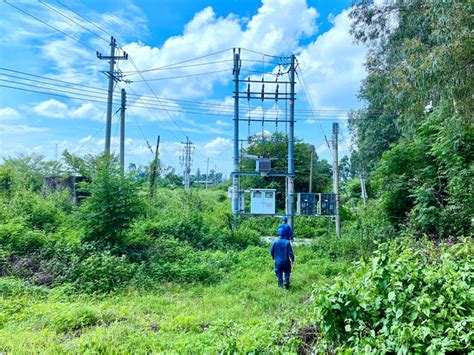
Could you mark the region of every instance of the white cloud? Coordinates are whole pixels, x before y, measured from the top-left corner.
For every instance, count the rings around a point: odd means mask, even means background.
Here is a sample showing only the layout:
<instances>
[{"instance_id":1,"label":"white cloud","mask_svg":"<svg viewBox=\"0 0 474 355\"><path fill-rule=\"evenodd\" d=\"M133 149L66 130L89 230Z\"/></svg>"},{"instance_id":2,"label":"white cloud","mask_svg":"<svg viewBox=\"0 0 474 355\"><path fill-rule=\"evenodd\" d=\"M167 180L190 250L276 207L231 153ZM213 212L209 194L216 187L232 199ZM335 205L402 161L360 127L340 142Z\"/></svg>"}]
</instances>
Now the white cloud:
<instances>
[{"instance_id":1,"label":"white cloud","mask_svg":"<svg viewBox=\"0 0 474 355\"><path fill-rule=\"evenodd\" d=\"M299 40L305 36L311 36L316 32L317 28L315 21L318 16L316 9L308 6L305 0L263 0L257 14L252 17L243 33L241 45L248 48L269 53L281 53L294 51L297 49Z\"/></svg>"},{"instance_id":2,"label":"white cloud","mask_svg":"<svg viewBox=\"0 0 474 355\"><path fill-rule=\"evenodd\" d=\"M220 120L216 120L215 123L217 126L226 127L230 126L230 122Z\"/></svg>"},{"instance_id":3,"label":"white cloud","mask_svg":"<svg viewBox=\"0 0 474 355\"><path fill-rule=\"evenodd\" d=\"M315 22L318 15L315 9L307 6L306 0L263 0L262 4L257 13L245 25L243 19L231 14L226 17L218 17L212 8L208 7L197 13L185 27L182 35L174 36L166 40L162 47L151 47L139 42L134 42L125 46L125 50L132 55L138 67L142 69L160 67L171 63L175 63L222 50L226 48L241 47L277 54L286 53L297 50L299 41L302 37L313 35L317 28ZM192 74L205 71L229 70L228 72L196 77L192 77L169 81L156 81L150 82L154 90L162 96L171 97L201 98L211 96L217 83L226 83L231 80L232 56L231 51L227 51L199 62L209 62L231 60L227 62L219 62L209 66L187 67L179 69L167 69L165 73L174 76ZM164 77L163 70L146 73L147 78ZM123 65L124 70L134 70L133 66L125 61ZM140 89L148 89L142 84L136 83ZM254 58L256 54L246 53ZM131 79L140 78L135 74Z\"/></svg>"},{"instance_id":4,"label":"white cloud","mask_svg":"<svg viewBox=\"0 0 474 355\"><path fill-rule=\"evenodd\" d=\"M21 114L16 110L10 107L0 108L0 121L3 120L15 120L21 118Z\"/></svg>"},{"instance_id":5,"label":"white cloud","mask_svg":"<svg viewBox=\"0 0 474 355\"><path fill-rule=\"evenodd\" d=\"M0 135L22 135L26 134L43 133L48 131L48 129L39 127L35 127L24 125L10 125L0 124Z\"/></svg>"},{"instance_id":6,"label":"white cloud","mask_svg":"<svg viewBox=\"0 0 474 355\"><path fill-rule=\"evenodd\" d=\"M231 140L226 138L218 137L213 140L207 143L202 147L207 156L215 157L223 155L228 155L231 151L232 146L233 148L233 144Z\"/></svg>"},{"instance_id":7,"label":"white cloud","mask_svg":"<svg viewBox=\"0 0 474 355\"><path fill-rule=\"evenodd\" d=\"M51 118L60 119L65 118L67 114L68 109L67 105L54 99L50 99L40 103L33 108L34 111L40 115Z\"/></svg>"},{"instance_id":8,"label":"white cloud","mask_svg":"<svg viewBox=\"0 0 474 355\"><path fill-rule=\"evenodd\" d=\"M77 108L70 111L69 115L73 118L89 119L99 121L105 121L105 110L101 110L97 108L94 104L90 103L87 103L83 104Z\"/></svg>"},{"instance_id":9,"label":"white cloud","mask_svg":"<svg viewBox=\"0 0 474 355\"><path fill-rule=\"evenodd\" d=\"M300 64L300 71L307 86L316 109L323 108L333 108L348 109L353 107L356 103L356 96L361 81L366 75L364 65L367 48L353 43L350 33L350 20L348 16L349 10L345 10L333 19L334 26L328 31L319 36L302 51L298 57ZM301 88L297 85L301 98Z\"/></svg>"},{"instance_id":10,"label":"white cloud","mask_svg":"<svg viewBox=\"0 0 474 355\"><path fill-rule=\"evenodd\" d=\"M102 122L105 121L105 110L101 110L91 103L85 103L75 108L71 108L64 103L54 99L50 99L40 103L33 107L33 111L42 116L55 119L86 119L98 121Z\"/></svg>"}]
</instances>

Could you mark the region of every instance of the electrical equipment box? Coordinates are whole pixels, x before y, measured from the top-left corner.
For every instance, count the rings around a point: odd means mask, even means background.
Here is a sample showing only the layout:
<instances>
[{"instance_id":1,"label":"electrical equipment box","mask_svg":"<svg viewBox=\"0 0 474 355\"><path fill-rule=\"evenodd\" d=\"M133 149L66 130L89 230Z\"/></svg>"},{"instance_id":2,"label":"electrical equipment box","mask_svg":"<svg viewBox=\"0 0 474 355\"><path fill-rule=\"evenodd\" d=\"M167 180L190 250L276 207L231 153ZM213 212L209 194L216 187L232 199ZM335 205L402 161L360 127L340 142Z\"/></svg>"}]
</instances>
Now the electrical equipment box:
<instances>
[{"instance_id":1,"label":"electrical equipment box","mask_svg":"<svg viewBox=\"0 0 474 355\"><path fill-rule=\"evenodd\" d=\"M270 172L271 170L271 160L269 159L262 159L260 158L256 160L256 172Z\"/></svg>"},{"instance_id":2,"label":"electrical equipment box","mask_svg":"<svg viewBox=\"0 0 474 355\"><path fill-rule=\"evenodd\" d=\"M297 196L297 214L300 215L315 215L316 213L316 194L312 193L298 193Z\"/></svg>"},{"instance_id":3,"label":"electrical equipment box","mask_svg":"<svg viewBox=\"0 0 474 355\"><path fill-rule=\"evenodd\" d=\"M259 214L261 215L266 214L271 215L275 214L275 195L276 189L250 189L251 199L251 214Z\"/></svg>"},{"instance_id":4,"label":"electrical equipment box","mask_svg":"<svg viewBox=\"0 0 474 355\"><path fill-rule=\"evenodd\" d=\"M317 207L317 214L320 215L335 215L336 211L336 194L318 193L319 201Z\"/></svg>"}]
</instances>

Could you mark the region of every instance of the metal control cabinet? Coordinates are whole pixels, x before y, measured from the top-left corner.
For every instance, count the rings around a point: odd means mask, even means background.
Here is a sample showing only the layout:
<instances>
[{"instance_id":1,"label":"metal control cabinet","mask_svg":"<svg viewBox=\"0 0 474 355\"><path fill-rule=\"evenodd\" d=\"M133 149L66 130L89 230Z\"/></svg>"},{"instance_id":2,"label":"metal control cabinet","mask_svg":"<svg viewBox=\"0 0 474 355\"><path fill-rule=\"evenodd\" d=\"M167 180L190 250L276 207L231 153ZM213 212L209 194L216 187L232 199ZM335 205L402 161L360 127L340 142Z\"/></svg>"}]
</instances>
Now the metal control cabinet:
<instances>
[{"instance_id":1,"label":"metal control cabinet","mask_svg":"<svg viewBox=\"0 0 474 355\"><path fill-rule=\"evenodd\" d=\"M336 211L336 194L319 193L319 201L317 210L317 214L322 215L335 215Z\"/></svg>"},{"instance_id":2,"label":"metal control cabinet","mask_svg":"<svg viewBox=\"0 0 474 355\"><path fill-rule=\"evenodd\" d=\"M266 172L270 172L271 170L271 161L270 159L260 158L256 160L256 172L264 173Z\"/></svg>"},{"instance_id":3,"label":"metal control cabinet","mask_svg":"<svg viewBox=\"0 0 474 355\"><path fill-rule=\"evenodd\" d=\"M314 193L298 193L297 196L297 214L300 215L315 215L316 213L316 194Z\"/></svg>"},{"instance_id":4,"label":"metal control cabinet","mask_svg":"<svg viewBox=\"0 0 474 355\"><path fill-rule=\"evenodd\" d=\"M257 214L264 215L266 214L271 215L275 214L275 195L276 189L250 189L251 199L251 214Z\"/></svg>"}]
</instances>

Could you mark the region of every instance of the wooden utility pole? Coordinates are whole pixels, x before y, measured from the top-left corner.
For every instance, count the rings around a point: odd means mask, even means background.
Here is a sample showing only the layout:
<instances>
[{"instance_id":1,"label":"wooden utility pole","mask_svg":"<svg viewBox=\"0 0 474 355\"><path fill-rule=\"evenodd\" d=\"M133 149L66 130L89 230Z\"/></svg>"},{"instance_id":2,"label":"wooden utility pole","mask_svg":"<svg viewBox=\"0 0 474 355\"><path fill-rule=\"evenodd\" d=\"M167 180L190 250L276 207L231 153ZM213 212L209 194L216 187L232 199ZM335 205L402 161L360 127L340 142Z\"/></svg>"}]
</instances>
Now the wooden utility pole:
<instances>
[{"instance_id":1,"label":"wooden utility pole","mask_svg":"<svg viewBox=\"0 0 474 355\"><path fill-rule=\"evenodd\" d=\"M156 179L159 162L159 151L160 139L160 135L158 135L156 147L155 152L155 157L153 162L151 166L150 183L150 197L153 197L155 192Z\"/></svg>"},{"instance_id":2,"label":"wooden utility pole","mask_svg":"<svg viewBox=\"0 0 474 355\"><path fill-rule=\"evenodd\" d=\"M336 234L339 237L341 233L340 220L340 210L339 187L339 175L338 152L338 143L339 123L333 123L333 135L332 139L333 155L333 193L335 194L336 204L335 208L336 210L335 214Z\"/></svg>"}]
</instances>

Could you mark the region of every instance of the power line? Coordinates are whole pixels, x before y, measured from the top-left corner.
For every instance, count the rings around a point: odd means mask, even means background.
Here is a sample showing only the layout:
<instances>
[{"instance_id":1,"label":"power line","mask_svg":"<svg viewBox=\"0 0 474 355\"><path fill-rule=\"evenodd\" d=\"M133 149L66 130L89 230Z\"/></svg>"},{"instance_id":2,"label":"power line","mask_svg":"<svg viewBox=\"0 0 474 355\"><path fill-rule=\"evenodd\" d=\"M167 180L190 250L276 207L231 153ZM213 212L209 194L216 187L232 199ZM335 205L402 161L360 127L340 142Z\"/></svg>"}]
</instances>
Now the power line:
<instances>
[{"instance_id":1,"label":"power line","mask_svg":"<svg viewBox=\"0 0 474 355\"><path fill-rule=\"evenodd\" d=\"M93 51L95 52L96 51L93 47L86 43L76 38L57 28L51 25L37 17L18 7L10 3L6 0L4 0L5 3L26 15L53 29L58 32L63 34L65 36L89 48Z\"/></svg>"},{"instance_id":2,"label":"power line","mask_svg":"<svg viewBox=\"0 0 474 355\"><path fill-rule=\"evenodd\" d=\"M77 152L79 151L92 140L92 139L96 137L98 133L100 133L105 126L105 122L101 127L80 146L76 151Z\"/></svg>"},{"instance_id":3,"label":"power line","mask_svg":"<svg viewBox=\"0 0 474 355\"><path fill-rule=\"evenodd\" d=\"M65 5L65 4L58 0L56 0L59 4L68 10L72 12L79 17L84 20L91 24L98 29L109 36L111 35L100 27L98 26L93 22L84 17L72 9Z\"/></svg>"},{"instance_id":4,"label":"power line","mask_svg":"<svg viewBox=\"0 0 474 355\"><path fill-rule=\"evenodd\" d=\"M129 106L128 108L129 112L132 117L137 125L137 126L143 137L146 143L148 148L151 152L151 154L154 154L153 150L144 133L136 117L133 113L133 112Z\"/></svg>"},{"instance_id":5,"label":"power line","mask_svg":"<svg viewBox=\"0 0 474 355\"><path fill-rule=\"evenodd\" d=\"M199 66L212 65L216 64L229 62L233 60L221 60L217 61L192 64L179 66L175 66L172 64L154 68L146 69L140 71L137 69L134 71L123 71L124 75L125 76L129 76L149 72L163 70L168 70L186 68ZM183 62L187 62L189 61L185 61Z\"/></svg>"},{"instance_id":6,"label":"power line","mask_svg":"<svg viewBox=\"0 0 474 355\"><path fill-rule=\"evenodd\" d=\"M7 85L0 85L2 87L23 91L30 92L76 100L100 103L107 103L105 96L100 96L80 93L72 90L79 90L77 89L71 88L71 90L66 90L55 88L44 87L28 83L24 83L3 79L0 78L0 81L12 83L16 85L20 85L34 88L36 89L29 89ZM225 117L231 117L231 112L229 111L221 110L221 112L212 112L208 109L196 107L184 108L172 106L168 106L162 103L151 103L135 94L134 96L138 96L134 104L129 104L130 107L145 108L152 110L166 111L170 114L172 112L195 115ZM300 118L320 116L320 120L324 117L331 117L338 116L338 119L347 119L347 117L342 117L348 114L343 112L321 111L319 112L314 112L300 113ZM267 123L273 123L277 120L269 119L268 118ZM115 98L112 101L117 104L121 101ZM177 126L180 131L182 127ZM244 112L244 114L248 114L248 111ZM242 121L247 121L247 119L242 119ZM136 102L141 103L141 105L136 103Z\"/></svg>"},{"instance_id":7,"label":"power line","mask_svg":"<svg viewBox=\"0 0 474 355\"><path fill-rule=\"evenodd\" d=\"M74 20L60 11L48 4L40 0L38 1L44 6L55 12L74 23L93 35L104 41L108 44L110 42L106 39L105 39L96 33L90 30L78 22Z\"/></svg>"},{"instance_id":8,"label":"power line","mask_svg":"<svg viewBox=\"0 0 474 355\"><path fill-rule=\"evenodd\" d=\"M130 57L130 61L137 71L142 79L143 79L148 88L152 93L165 110L175 125L181 132L185 137L186 135L181 128L177 123L173 116L168 110L162 103L148 82L138 68L133 59L133 58Z\"/></svg>"},{"instance_id":9,"label":"power line","mask_svg":"<svg viewBox=\"0 0 474 355\"><path fill-rule=\"evenodd\" d=\"M183 75L177 76L169 77L153 78L147 80L149 81L153 81L168 80L184 78L213 74L225 72L231 72L231 69L224 69L226 70L221 70L208 72L192 74ZM142 82L145 80L133 80L132 82L136 83L137 82Z\"/></svg>"},{"instance_id":10,"label":"power line","mask_svg":"<svg viewBox=\"0 0 474 355\"><path fill-rule=\"evenodd\" d=\"M66 81L57 79L49 78L50 77L41 76L20 71L7 68L3 67L0 67L0 70L2 70L16 73L24 75L31 76L39 78L53 81L68 84L82 87L89 88L96 90L100 90L107 91L107 89L96 88L92 86L85 85Z\"/></svg>"},{"instance_id":11,"label":"power line","mask_svg":"<svg viewBox=\"0 0 474 355\"><path fill-rule=\"evenodd\" d=\"M303 93L307 101L310 105L310 106L314 111L314 105L311 97L305 83L303 78L302 69L300 65L298 65L301 74L299 75L298 76L298 71L295 71L296 73L297 78L300 83L301 84ZM327 136L320 122L315 119L318 123L320 129L325 139L327 145L329 149L331 149ZM308 95L307 96L306 91L308 91ZM301 75L301 79L300 81L300 77Z\"/></svg>"},{"instance_id":12,"label":"power line","mask_svg":"<svg viewBox=\"0 0 474 355\"><path fill-rule=\"evenodd\" d=\"M151 114L156 117L159 122L159 119L152 110L153 109L149 107L151 106L149 106L139 98L138 100L139 100L144 104L144 108L148 109L148 110ZM134 92L130 85L129 88L129 90L132 91L133 94ZM177 136L173 134L178 141L180 140ZM128 105L133 107L135 105Z\"/></svg>"},{"instance_id":13,"label":"power line","mask_svg":"<svg viewBox=\"0 0 474 355\"><path fill-rule=\"evenodd\" d=\"M0 70L16 73L18 74L60 83L61 84L53 84L40 80L36 80L29 78L24 78L10 74L0 73L1 75L44 84L50 86L54 86L54 85L77 91L80 89L68 86L70 85L88 89L88 90L81 89L79 95L84 92L97 93L98 95L107 93L106 89L66 81L32 74L24 72L3 67L0 67ZM181 106L187 106L201 108L206 108L217 113L225 113L233 111L233 106L218 103L204 102L199 102L195 101L160 97L161 100L175 103L180 103ZM342 115L347 114L348 110L340 109L326 109L312 110L301 109L294 112L301 114L312 113L317 115L326 114ZM152 96L133 94L133 93L128 96L133 96L140 97L142 100L155 102L156 98ZM265 110L267 113L276 113L278 110L270 108Z\"/></svg>"},{"instance_id":14,"label":"power line","mask_svg":"<svg viewBox=\"0 0 474 355\"><path fill-rule=\"evenodd\" d=\"M268 54L261 52L253 50L246 48L241 48L241 49L252 53L261 55L267 57L282 59L289 59L292 57L290 56L280 56Z\"/></svg>"}]
</instances>

